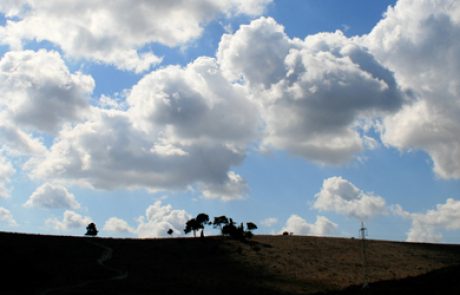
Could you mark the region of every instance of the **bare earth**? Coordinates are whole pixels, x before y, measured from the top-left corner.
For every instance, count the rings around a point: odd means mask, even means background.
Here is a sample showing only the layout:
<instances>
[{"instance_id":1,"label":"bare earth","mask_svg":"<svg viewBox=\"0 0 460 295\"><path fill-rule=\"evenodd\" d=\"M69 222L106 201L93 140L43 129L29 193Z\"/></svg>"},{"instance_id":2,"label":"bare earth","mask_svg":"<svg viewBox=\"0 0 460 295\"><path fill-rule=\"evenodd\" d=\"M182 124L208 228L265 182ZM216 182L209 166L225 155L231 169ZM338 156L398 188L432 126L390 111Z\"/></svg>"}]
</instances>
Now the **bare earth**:
<instances>
[{"instance_id":1,"label":"bare earth","mask_svg":"<svg viewBox=\"0 0 460 295\"><path fill-rule=\"evenodd\" d=\"M220 237L209 237L202 239L149 239L145 240L52 236L0 233L0 259L4 273L2 277L1 294L237 294L379 294L460 294L460 245L403 243L380 241L368 241L366 246L368 261L367 273L370 284L365 290L361 288L364 281L364 269L362 263L361 240L296 236L256 236L249 242L242 242Z\"/></svg>"}]
</instances>

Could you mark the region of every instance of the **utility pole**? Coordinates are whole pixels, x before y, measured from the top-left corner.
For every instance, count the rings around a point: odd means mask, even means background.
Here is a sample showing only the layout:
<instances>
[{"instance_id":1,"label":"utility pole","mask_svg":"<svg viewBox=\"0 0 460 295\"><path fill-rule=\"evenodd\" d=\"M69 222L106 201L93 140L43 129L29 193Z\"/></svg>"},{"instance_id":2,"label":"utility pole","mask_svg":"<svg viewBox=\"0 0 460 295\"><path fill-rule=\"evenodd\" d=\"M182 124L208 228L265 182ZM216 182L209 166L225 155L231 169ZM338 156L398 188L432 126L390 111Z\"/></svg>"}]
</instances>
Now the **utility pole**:
<instances>
[{"instance_id":1,"label":"utility pole","mask_svg":"<svg viewBox=\"0 0 460 295\"><path fill-rule=\"evenodd\" d=\"M362 256L363 276L363 286L361 287L365 288L368 287L368 265L366 249L366 241L367 229L364 225L364 222L361 222L360 235L361 235L362 247Z\"/></svg>"}]
</instances>

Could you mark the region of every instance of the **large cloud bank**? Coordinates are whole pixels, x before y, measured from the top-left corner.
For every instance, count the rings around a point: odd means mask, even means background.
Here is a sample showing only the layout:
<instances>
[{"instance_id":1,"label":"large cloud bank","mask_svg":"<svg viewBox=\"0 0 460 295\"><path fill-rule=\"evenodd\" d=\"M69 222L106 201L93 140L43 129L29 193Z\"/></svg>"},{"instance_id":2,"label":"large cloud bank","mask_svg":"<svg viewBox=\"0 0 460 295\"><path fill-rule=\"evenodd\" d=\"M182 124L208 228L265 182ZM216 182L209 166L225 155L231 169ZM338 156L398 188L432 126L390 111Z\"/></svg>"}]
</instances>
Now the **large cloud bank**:
<instances>
[{"instance_id":1,"label":"large cloud bank","mask_svg":"<svg viewBox=\"0 0 460 295\"><path fill-rule=\"evenodd\" d=\"M147 70L151 65L159 63L162 59L153 53L143 50L144 46L154 43L170 46L179 46L199 37L207 23L219 16L228 16L244 14L253 16L262 13L269 0L235 0L213 1L208 0L188 1L167 1L161 0L136 2L134 6L132 1L126 0L109 3L99 0L43 1L35 0L2 1L0 9L8 18L6 25L0 28L0 41L7 44L16 49L21 48L23 42L31 40L52 42L61 48L68 56L89 59L96 61L115 65L119 68L139 72Z\"/></svg>"},{"instance_id":2,"label":"large cloud bank","mask_svg":"<svg viewBox=\"0 0 460 295\"><path fill-rule=\"evenodd\" d=\"M456 1L400 0L367 36L349 38L340 32L314 34L303 39L291 38L273 18L261 17L222 37L215 57L201 57L184 66L168 66L146 73L126 94L123 107L101 108L91 103L95 82L92 77L78 71L70 70L59 53L51 50L21 50L21 45L29 40L46 40L58 45L64 54L113 64L123 69L142 71L159 60L150 52L142 52L142 46L154 42L176 47L198 37L207 23L219 16L240 14L259 15L269 1L197 1L192 5L185 2L149 1L133 8L127 1L119 1L110 7L99 1L67 1L66 5L53 1L3 1L0 7L7 17L7 23L0 28L2 40L18 50L7 52L0 60L0 138L5 141L5 154L31 157L23 167L32 178L47 182L67 183L110 190L120 188L146 188L153 191L198 188L204 197L231 200L241 198L248 191L246 180L232 170L244 160L248 147L256 145L263 150L285 150L319 164L340 164L349 161L367 148L372 148L378 138L371 138L367 131L373 125L384 144L405 150L416 148L425 150L433 160L435 173L444 178L460 178L460 130L459 41L453 37L459 30L459 5ZM356 208L343 213L361 218L368 217L360 202L375 197L359 191ZM5 159L2 165L4 174L10 177L12 169ZM328 200L343 201L327 187L330 194ZM52 137L45 146L38 134ZM7 195L6 180L0 185L2 195ZM185 13L191 17L181 17Z\"/></svg>"},{"instance_id":3,"label":"large cloud bank","mask_svg":"<svg viewBox=\"0 0 460 295\"><path fill-rule=\"evenodd\" d=\"M414 99L411 104L404 107L400 112L385 118L383 126L382 138L385 143L403 150L412 149L421 149L427 152L433 161L434 171L440 178L460 178L460 79L460 41L458 37L460 30L460 2L453 0L440 1L430 0L399 0L395 6L389 8L383 20L379 22L369 35L364 38L371 52L391 70L395 72L398 81L402 87L409 89L413 92Z\"/></svg>"},{"instance_id":4,"label":"large cloud bank","mask_svg":"<svg viewBox=\"0 0 460 295\"><path fill-rule=\"evenodd\" d=\"M283 27L270 18L261 18L248 25L242 26L235 34L223 36L218 52L218 60L226 77L243 84L247 87L251 99L258 103L266 126L263 141L264 148L285 149L315 162L337 164L350 160L353 155L363 150L368 138L359 134L359 121L389 113L399 109L403 102L403 96L392 74L373 57L368 50L357 42L344 36L341 32L316 34L301 40L288 38Z\"/></svg>"}]
</instances>

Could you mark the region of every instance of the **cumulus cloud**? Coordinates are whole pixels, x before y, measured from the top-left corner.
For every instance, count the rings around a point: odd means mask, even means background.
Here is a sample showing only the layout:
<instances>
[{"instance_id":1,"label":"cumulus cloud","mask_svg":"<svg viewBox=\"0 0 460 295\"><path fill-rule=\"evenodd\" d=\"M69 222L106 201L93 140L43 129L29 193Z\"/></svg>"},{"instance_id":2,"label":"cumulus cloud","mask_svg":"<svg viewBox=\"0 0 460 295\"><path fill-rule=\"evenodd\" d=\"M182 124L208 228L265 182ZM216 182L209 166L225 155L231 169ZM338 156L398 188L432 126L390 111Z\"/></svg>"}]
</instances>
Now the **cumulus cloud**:
<instances>
[{"instance_id":1,"label":"cumulus cloud","mask_svg":"<svg viewBox=\"0 0 460 295\"><path fill-rule=\"evenodd\" d=\"M22 12L25 4L27 0L5 0L0 3L0 12L4 13L6 17L12 17Z\"/></svg>"},{"instance_id":2,"label":"cumulus cloud","mask_svg":"<svg viewBox=\"0 0 460 295\"><path fill-rule=\"evenodd\" d=\"M374 28L370 34L363 39L374 55L384 64L395 73L398 83L413 93L413 102L394 115L386 118L383 123L382 130L382 141L388 145L396 147L402 150L421 149L427 152L433 161L434 171L439 177L447 179L460 179L460 83L458 78L460 74L460 39L456 37L460 31L460 2L453 0L440 1L430 0L399 0L394 7L389 7L384 18Z\"/></svg>"},{"instance_id":3,"label":"cumulus cloud","mask_svg":"<svg viewBox=\"0 0 460 295\"><path fill-rule=\"evenodd\" d=\"M109 5L103 1L75 0L63 2L58 0L45 1L29 0L14 3L10 1L0 6L0 10L10 18L5 26L0 28L0 36L3 41L13 47L20 47L24 41L33 40L39 41L46 40L59 46L68 56L91 59L97 61L115 65L119 68L139 72L147 70L151 65L159 63L162 59L153 53L142 50L144 46L153 43L159 43L170 47L184 44L200 36L203 30L204 25L216 17L223 16L229 17L240 14L255 15L262 13L265 7L272 0L236 0L212 1L208 0L190 1L144 1L135 5L129 0L118 1Z\"/></svg>"},{"instance_id":4,"label":"cumulus cloud","mask_svg":"<svg viewBox=\"0 0 460 295\"><path fill-rule=\"evenodd\" d=\"M24 205L26 207L35 207L53 209L76 209L80 208L80 205L75 198L76 197L63 186L50 183L45 183L36 189L31 195Z\"/></svg>"},{"instance_id":5,"label":"cumulus cloud","mask_svg":"<svg viewBox=\"0 0 460 295\"><path fill-rule=\"evenodd\" d=\"M0 222L9 226L17 226L17 223L13 217L13 216L9 210L5 208L1 207L0 208Z\"/></svg>"},{"instance_id":6,"label":"cumulus cloud","mask_svg":"<svg viewBox=\"0 0 460 295\"><path fill-rule=\"evenodd\" d=\"M183 210L174 209L171 205L167 204L163 205L161 201L156 201L146 209L145 214L137 219L137 226L135 227L131 226L123 219L116 217L109 218L105 223L103 229L105 231L123 234L134 234L141 238L150 238L165 237L169 236L167 232L171 228L176 236L183 236L184 234L183 230L187 221L192 218L190 214Z\"/></svg>"},{"instance_id":7,"label":"cumulus cloud","mask_svg":"<svg viewBox=\"0 0 460 295\"><path fill-rule=\"evenodd\" d=\"M173 66L155 71L145 77L134 86L128 97L129 108L125 111L112 109L94 109L86 121L62 130L47 154L41 157L33 157L25 166L33 177L41 179L53 179L103 189L144 187L154 190L176 189L181 190L191 185L195 185L202 190L205 197L222 199L226 200L239 198L245 193L246 183L240 176L230 170L232 166L237 165L244 159L246 146L256 137L258 122L255 106L245 96L240 86L233 85L223 78L214 59L208 58L201 58L183 68Z\"/></svg>"},{"instance_id":8,"label":"cumulus cloud","mask_svg":"<svg viewBox=\"0 0 460 295\"><path fill-rule=\"evenodd\" d=\"M255 87L258 85L268 87L272 84L284 78L286 73L284 62L285 57L288 55L290 49L301 41L296 40L292 40L284 33L284 28L271 18L261 18L252 22L248 25L242 25L236 33L232 34L225 34L221 39L217 53L217 57L227 78L234 80L244 79L244 81Z\"/></svg>"},{"instance_id":9,"label":"cumulus cloud","mask_svg":"<svg viewBox=\"0 0 460 295\"><path fill-rule=\"evenodd\" d=\"M136 230L137 234L139 238L158 237L163 237L168 236L167 231L171 228L176 235L182 235L184 234L183 230L186 222L191 219L191 215L184 210L173 209L172 205L162 205L161 201L157 201L147 208L144 216L140 216L138 220L139 223Z\"/></svg>"},{"instance_id":10,"label":"cumulus cloud","mask_svg":"<svg viewBox=\"0 0 460 295\"><path fill-rule=\"evenodd\" d=\"M450 198L443 204L438 204L435 209L428 210L424 213L411 213L404 210L399 206L396 206L395 211L396 214L409 219L413 222L407 236L407 241L414 242L441 242L443 238L441 231L446 230L450 231L455 230L460 230L460 201Z\"/></svg>"},{"instance_id":11,"label":"cumulus cloud","mask_svg":"<svg viewBox=\"0 0 460 295\"><path fill-rule=\"evenodd\" d=\"M364 149L366 140L359 132L360 119L377 117L399 110L404 100L404 95L400 90L392 73L375 59L373 55L357 40L348 38L339 31L332 33L321 33L309 36L303 40L288 38L283 27L270 18L260 18L242 27L232 35L224 35L220 43L217 55L223 71L227 78L247 86L250 95L261 107L261 112L266 126L263 148L285 149L291 152L320 163L338 164L351 159L353 155Z\"/></svg>"},{"instance_id":12,"label":"cumulus cloud","mask_svg":"<svg viewBox=\"0 0 460 295\"><path fill-rule=\"evenodd\" d=\"M115 217L110 217L105 223L103 227L104 232L105 231L119 233L133 233L135 232L135 228L131 227L125 220Z\"/></svg>"},{"instance_id":13,"label":"cumulus cloud","mask_svg":"<svg viewBox=\"0 0 460 295\"><path fill-rule=\"evenodd\" d=\"M324 180L321 190L315 196L315 200L313 206L316 209L324 211L331 211L351 217L357 218L361 220L368 219L379 214L383 214L387 211L384 199L381 197L368 192L364 192L347 180L340 177L332 177Z\"/></svg>"},{"instance_id":14,"label":"cumulus cloud","mask_svg":"<svg viewBox=\"0 0 460 295\"><path fill-rule=\"evenodd\" d=\"M224 201L228 201L235 200L243 198L247 190L247 184L245 180L239 175L232 171L227 172L227 178L223 179L223 183L220 182L216 183L203 184L201 187L202 192L204 197L208 199L219 199Z\"/></svg>"},{"instance_id":15,"label":"cumulus cloud","mask_svg":"<svg viewBox=\"0 0 460 295\"><path fill-rule=\"evenodd\" d=\"M73 211L69 210L65 210L62 220L60 220L56 218L51 218L46 220L45 222L47 225L52 227L57 230L65 230L81 228L85 228L88 224L92 222L91 218L86 216L83 216Z\"/></svg>"},{"instance_id":16,"label":"cumulus cloud","mask_svg":"<svg viewBox=\"0 0 460 295\"><path fill-rule=\"evenodd\" d=\"M7 159L0 155L0 198L6 198L10 196L10 193L9 184L13 175L14 175L15 171L14 167L12 165Z\"/></svg>"},{"instance_id":17,"label":"cumulus cloud","mask_svg":"<svg viewBox=\"0 0 460 295\"><path fill-rule=\"evenodd\" d=\"M334 223L327 218L323 216L317 216L315 223L309 223L301 217L293 213L288 219L286 223L281 232L288 231L286 232L291 232L296 235L305 235L322 236L326 236L334 233L337 228L337 224Z\"/></svg>"},{"instance_id":18,"label":"cumulus cloud","mask_svg":"<svg viewBox=\"0 0 460 295\"><path fill-rule=\"evenodd\" d=\"M130 106L129 113L135 124L145 130L152 132L161 133L171 141L178 141L185 144L196 142L210 143L220 142L235 146L235 150L240 143L244 143L254 138L257 125L257 117L255 105L245 98L245 92L237 85L230 84L222 75L220 68L216 63L215 59L202 57L183 68L172 66L152 72L135 85L127 99Z\"/></svg>"},{"instance_id":19,"label":"cumulus cloud","mask_svg":"<svg viewBox=\"0 0 460 295\"><path fill-rule=\"evenodd\" d=\"M89 108L89 98L94 86L94 80L90 77L79 72L71 73L57 52L44 50L34 51L9 51L0 59L0 118L14 125L23 127L33 131L56 133L61 127L65 123L78 121ZM18 136L18 132L14 133L9 127L9 131L2 128L5 135L12 136ZM29 148L32 144L29 139L26 143Z\"/></svg>"},{"instance_id":20,"label":"cumulus cloud","mask_svg":"<svg viewBox=\"0 0 460 295\"><path fill-rule=\"evenodd\" d=\"M5 152L13 156L28 155L42 155L46 152L46 148L40 140L34 137L7 121L9 119L2 117L0 114L0 121L2 122L2 126L0 126L0 140L2 141Z\"/></svg>"}]
</instances>

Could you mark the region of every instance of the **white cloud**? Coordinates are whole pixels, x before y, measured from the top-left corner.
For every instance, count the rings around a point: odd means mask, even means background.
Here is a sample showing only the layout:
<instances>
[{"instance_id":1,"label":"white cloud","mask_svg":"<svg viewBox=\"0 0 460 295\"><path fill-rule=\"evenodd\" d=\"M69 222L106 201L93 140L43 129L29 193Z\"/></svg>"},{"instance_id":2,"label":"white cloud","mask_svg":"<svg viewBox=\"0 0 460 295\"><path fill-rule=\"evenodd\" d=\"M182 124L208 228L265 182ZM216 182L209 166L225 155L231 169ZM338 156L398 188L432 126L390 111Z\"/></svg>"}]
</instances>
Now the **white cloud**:
<instances>
[{"instance_id":1,"label":"white cloud","mask_svg":"<svg viewBox=\"0 0 460 295\"><path fill-rule=\"evenodd\" d=\"M60 56L57 52L44 50L34 51L9 51L0 59L0 118L7 121L16 126L20 126L35 131L55 133L61 128L62 124L81 120L83 115L89 108L89 98L94 86L94 81L91 77L78 72L70 73Z\"/></svg>"},{"instance_id":2,"label":"white cloud","mask_svg":"<svg viewBox=\"0 0 460 295\"><path fill-rule=\"evenodd\" d=\"M119 233L133 233L135 232L135 228L131 227L125 220L115 217L110 217L105 223L103 227L104 232L105 231Z\"/></svg>"},{"instance_id":3,"label":"white cloud","mask_svg":"<svg viewBox=\"0 0 460 295\"><path fill-rule=\"evenodd\" d=\"M10 196L10 193L9 184L13 175L14 175L15 171L14 167L12 165L7 159L0 155L0 198L6 198Z\"/></svg>"},{"instance_id":4,"label":"white cloud","mask_svg":"<svg viewBox=\"0 0 460 295\"><path fill-rule=\"evenodd\" d=\"M29 0L16 3L9 2L0 6L0 11L4 11L10 18L5 27L0 27L0 36L3 42L15 47L20 47L23 41L34 40L40 41L44 40L49 41L59 46L68 56L91 59L96 61L116 65L119 69L132 70L137 72L146 71L151 65L159 63L161 58L150 52L142 51L143 47L151 43L158 43L168 46L175 46L182 45L200 36L205 25L214 18L224 15L228 17L239 14L256 15L262 13L265 7L272 0L233 0L215 1L209 0L187 1L166 1L162 0L148 1L134 4L128 0L117 1L108 5L105 1L97 0L73 0L63 2L59 0L42 1L38 0Z\"/></svg>"},{"instance_id":5,"label":"white cloud","mask_svg":"<svg viewBox=\"0 0 460 295\"><path fill-rule=\"evenodd\" d=\"M395 73L399 84L413 92L414 101L396 114L385 119L382 128L382 139L384 143L398 148L402 150L421 149L427 152L433 160L434 171L439 177L447 179L460 179L460 80L460 41L458 37L460 30L460 2L453 0L440 1L432 0L400 0L386 12L385 18L379 22L369 35L364 37L363 41L368 45L372 53Z\"/></svg>"},{"instance_id":6,"label":"white cloud","mask_svg":"<svg viewBox=\"0 0 460 295\"><path fill-rule=\"evenodd\" d=\"M379 214L383 214L387 211L384 199L381 197L368 192L364 192L347 180L340 177L331 177L323 181L321 191L316 194L313 206L316 209L324 211L330 211L356 218L362 220L370 218Z\"/></svg>"},{"instance_id":7,"label":"white cloud","mask_svg":"<svg viewBox=\"0 0 460 295\"><path fill-rule=\"evenodd\" d=\"M33 137L22 130L16 126L13 126L11 123L7 122L7 119L0 116L0 121L3 123L0 127L0 139L4 146L5 152L13 156L26 155L42 155L46 152L46 148L40 140Z\"/></svg>"},{"instance_id":8,"label":"white cloud","mask_svg":"<svg viewBox=\"0 0 460 295\"><path fill-rule=\"evenodd\" d=\"M242 25L236 33L232 34L226 34L222 36L217 53L218 60L222 67L224 74L231 80L238 80L242 78L248 83L254 86L261 85L268 87L272 84L284 78L286 73L284 62L285 57L288 55L290 49L301 41L295 40L290 40L288 36L284 33L284 28L271 18L261 18L252 22L248 25Z\"/></svg>"},{"instance_id":9,"label":"white cloud","mask_svg":"<svg viewBox=\"0 0 460 295\"><path fill-rule=\"evenodd\" d=\"M264 219L260 222L262 226L269 227L271 227L277 224L278 223L278 219L274 217L271 217Z\"/></svg>"},{"instance_id":10,"label":"white cloud","mask_svg":"<svg viewBox=\"0 0 460 295\"><path fill-rule=\"evenodd\" d=\"M292 233L296 235L302 235L325 236L330 235L334 233L337 228L337 224L334 223L327 218L323 216L317 216L315 223L311 224L301 217L293 213L288 219L286 223L281 232L285 232L286 231Z\"/></svg>"},{"instance_id":11,"label":"white cloud","mask_svg":"<svg viewBox=\"0 0 460 295\"><path fill-rule=\"evenodd\" d=\"M456 231L460 230L460 201L450 198L443 204L438 204L435 209L431 209L424 213L412 213L405 211L399 206L397 206L395 212L396 214L412 220L412 224L407 236L407 241L414 242L441 242L443 238L441 231L446 230L451 231L456 230Z\"/></svg>"},{"instance_id":12,"label":"white cloud","mask_svg":"<svg viewBox=\"0 0 460 295\"><path fill-rule=\"evenodd\" d=\"M63 186L49 183L45 183L36 189L31 195L24 205L26 207L38 207L52 209L76 209L80 208L80 204L76 201L75 196L64 187Z\"/></svg>"},{"instance_id":13,"label":"white cloud","mask_svg":"<svg viewBox=\"0 0 460 295\"><path fill-rule=\"evenodd\" d=\"M139 223L136 230L137 234L139 238L158 237L163 237L168 236L167 232L170 228L174 231L175 235L184 235L185 224L192 216L184 210L173 209L172 205L162 205L161 201L157 201L147 208L146 211L145 216L140 216L138 220Z\"/></svg>"},{"instance_id":14,"label":"white cloud","mask_svg":"<svg viewBox=\"0 0 460 295\"><path fill-rule=\"evenodd\" d=\"M9 210L5 208L1 207L0 208L0 222L5 223L9 226L17 226L17 223L13 217L13 216Z\"/></svg>"},{"instance_id":15,"label":"white cloud","mask_svg":"<svg viewBox=\"0 0 460 295\"><path fill-rule=\"evenodd\" d=\"M134 86L128 97L129 106L127 110L101 109L93 108L91 115L85 122L62 129L45 157L33 157L25 166L33 177L47 181L51 179L97 188L109 189L118 188L146 188L157 191L166 189L181 190L194 185L203 190L203 196L227 200L240 198L246 192L246 183L240 176L230 170L232 166L237 165L244 159L246 146L255 139L258 123L256 107L246 99L241 87L231 84L223 78L214 60L210 58L201 58L183 68L169 67L153 72L145 77Z\"/></svg>"},{"instance_id":16,"label":"white cloud","mask_svg":"<svg viewBox=\"0 0 460 295\"><path fill-rule=\"evenodd\" d=\"M227 172L227 178L223 180L223 183L217 183L205 184L201 186L202 192L204 197L208 199L219 199L225 201L237 200L242 198L247 190L247 184L245 180L239 175L232 171Z\"/></svg>"},{"instance_id":17,"label":"white cloud","mask_svg":"<svg viewBox=\"0 0 460 295\"><path fill-rule=\"evenodd\" d=\"M64 214L63 215L63 219L61 220L54 218L47 219L45 222L47 225L52 227L57 230L65 230L81 228L86 228L87 225L92 222L91 218L86 216L83 216L73 211L69 210L65 210Z\"/></svg>"},{"instance_id":18,"label":"white cloud","mask_svg":"<svg viewBox=\"0 0 460 295\"><path fill-rule=\"evenodd\" d=\"M258 119L255 106L246 97L246 93L237 85L230 84L222 75L220 68L214 59L202 57L183 68L171 66L153 72L145 76L133 88L127 99L130 106L129 113L135 124L141 128L165 137L170 141L178 141L185 144L197 142L210 143L221 142L238 148L241 143L245 144L254 138Z\"/></svg>"},{"instance_id":19,"label":"white cloud","mask_svg":"<svg viewBox=\"0 0 460 295\"><path fill-rule=\"evenodd\" d=\"M339 31L332 33L321 33L309 36L305 40L291 39L285 34L283 27L270 18L261 18L242 27L232 35L224 35L220 43L217 55L218 60L227 78L238 81L247 87L252 99L261 105L261 111L266 127L262 148L284 149L313 161L321 163L337 164L350 160L353 155L364 149L367 141L359 132L361 119L378 117L397 110L402 106L404 96L401 92L391 72L380 64L357 40L347 38Z\"/></svg>"},{"instance_id":20,"label":"white cloud","mask_svg":"<svg viewBox=\"0 0 460 295\"><path fill-rule=\"evenodd\" d=\"M6 17L11 17L18 14L22 11L24 5L27 0L3 0L0 4L0 12L4 13Z\"/></svg>"}]
</instances>

